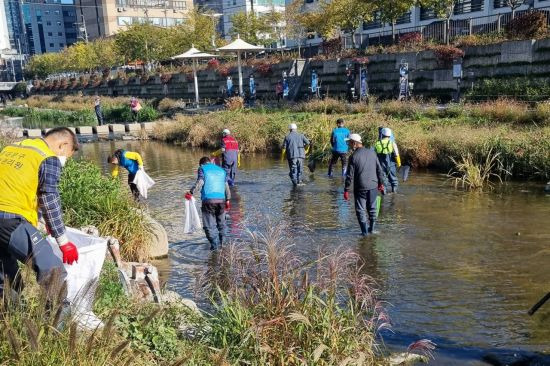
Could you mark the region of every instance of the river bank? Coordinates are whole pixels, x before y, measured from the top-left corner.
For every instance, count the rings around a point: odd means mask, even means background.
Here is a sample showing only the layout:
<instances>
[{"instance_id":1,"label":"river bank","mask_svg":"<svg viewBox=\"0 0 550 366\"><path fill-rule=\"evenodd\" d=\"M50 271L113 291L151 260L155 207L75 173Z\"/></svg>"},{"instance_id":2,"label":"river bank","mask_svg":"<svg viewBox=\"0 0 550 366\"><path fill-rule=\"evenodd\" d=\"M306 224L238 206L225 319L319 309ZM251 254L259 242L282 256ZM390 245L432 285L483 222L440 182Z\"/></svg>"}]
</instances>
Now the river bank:
<instances>
[{"instance_id":1,"label":"river bank","mask_svg":"<svg viewBox=\"0 0 550 366\"><path fill-rule=\"evenodd\" d=\"M290 123L297 123L300 131L312 140L315 159L327 160L330 153L330 134L337 118L344 118L351 131L361 134L366 146L372 146L377 138L379 126L391 127L395 134L403 162L417 168L433 167L445 172L454 167L453 159L458 160L470 153L477 160L483 162L491 154L498 154L504 166L515 179L526 179L545 180L550 178L550 117L544 104L533 111L508 100L472 106L454 105L441 110L434 105L424 105L412 102L389 102L376 106L348 106L341 102L320 101L315 104L299 105L292 109L274 110L261 108L248 110L224 111L192 116L176 115L173 119L158 125L153 132L153 138L185 146L218 149L221 130L228 127L240 143L243 152L248 153L278 150Z\"/></svg>"}]
</instances>

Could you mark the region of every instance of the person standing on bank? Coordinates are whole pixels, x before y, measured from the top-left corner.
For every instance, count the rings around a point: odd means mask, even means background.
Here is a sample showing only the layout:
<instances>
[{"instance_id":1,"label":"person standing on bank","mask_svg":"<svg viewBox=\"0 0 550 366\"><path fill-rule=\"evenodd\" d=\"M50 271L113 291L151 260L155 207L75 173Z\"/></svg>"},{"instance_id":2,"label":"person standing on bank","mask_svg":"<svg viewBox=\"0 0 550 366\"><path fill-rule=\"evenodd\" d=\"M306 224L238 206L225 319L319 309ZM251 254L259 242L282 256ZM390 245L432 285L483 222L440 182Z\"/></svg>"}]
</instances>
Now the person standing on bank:
<instances>
[{"instance_id":1,"label":"person standing on bank","mask_svg":"<svg viewBox=\"0 0 550 366\"><path fill-rule=\"evenodd\" d=\"M230 202L231 194L227 180L227 175L225 170L211 162L210 158L206 157L202 157L199 162L198 176L196 182L185 195L185 199L190 200L196 189L201 192L201 207L203 228L210 245L211 250L219 249L223 244L225 236L225 212L230 210ZM214 235L217 227L218 236Z\"/></svg>"},{"instance_id":2,"label":"person standing on bank","mask_svg":"<svg viewBox=\"0 0 550 366\"><path fill-rule=\"evenodd\" d=\"M7 281L19 293L23 285L19 273L18 261L25 263L30 260L40 284L53 273L57 271L61 281L67 275L62 263L72 264L78 260L78 249L68 238L63 220L61 204L58 188L61 171L66 162L79 148L76 136L69 128L59 127L47 132L43 139L27 139L16 144L5 147L0 153L0 299ZM47 230L56 241L62 254L62 259L56 256L52 247L37 228L40 210L45 220Z\"/></svg>"},{"instance_id":3,"label":"person standing on bank","mask_svg":"<svg viewBox=\"0 0 550 366\"><path fill-rule=\"evenodd\" d=\"M396 193L398 185L397 170L401 165L399 153L396 143L392 139L392 131L388 128L382 128L381 133L380 131L381 137L376 143L374 147L383 170L391 186L391 192Z\"/></svg>"},{"instance_id":4,"label":"person standing on bank","mask_svg":"<svg viewBox=\"0 0 550 366\"><path fill-rule=\"evenodd\" d=\"M95 107L94 105L95 112L97 119L98 125L101 126L103 125L103 116L102 112L101 101L99 96L96 96L95 101Z\"/></svg>"},{"instance_id":5,"label":"person standing on bank","mask_svg":"<svg viewBox=\"0 0 550 366\"><path fill-rule=\"evenodd\" d=\"M346 175L348 156L347 158L348 150L348 145L347 140L350 134L350 130L344 127L344 120L340 117L337 122L337 127L332 132L330 141L332 146L332 155L331 159L329 163L328 172L328 176L331 177L333 176L333 165L337 163L340 158L342 165L342 176Z\"/></svg>"},{"instance_id":6,"label":"person standing on bank","mask_svg":"<svg viewBox=\"0 0 550 366\"><path fill-rule=\"evenodd\" d=\"M138 122L139 116L139 112L142 108L141 104L140 103L137 98L133 97L131 99L130 106L132 117L132 122Z\"/></svg>"},{"instance_id":7,"label":"person standing on bank","mask_svg":"<svg viewBox=\"0 0 550 366\"><path fill-rule=\"evenodd\" d=\"M240 165L240 159L239 146L237 141L231 134L230 130L224 129L222 133L221 149L211 154L216 157L222 155L222 162L221 166L226 172L228 178L228 182L229 186L233 186L235 184L235 180L237 169Z\"/></svg>"},{"instance_id":8,"label":"person standing on bank","mask_svg":"<svg viewBox=\"0 0 550 366\"><path fill-rule=\"evenodd\" d=\"M289 125L290 132L286 136L281 146L283 160L286 155L290 171L289 175L294 186L303 185L303 178L304 162L308 148L309 150L310 141L302 134L297 132L297 125L293 123Z\"/></svg>"},{"instance_id":9,"label":"person standing on bank","mask_svg":"<svg viewBox=\"0 0 550 366\"><path fill-rule=\"evenodd\" d=\"M378 191L383 191L384 187L383 182L383 172L376 154L373 150L363 147L361 137L357 134L351 134L348 139L350 146L353 152L349 160L348 170L346 175L344 193L344 199L349 201L349 192L353 181L353 190L355 201L355 208L356 214L361 230L363 236L373 233L377 217L376 201L378 195ZM369 221L367 225L367 213Z\"/></svg>"},{"instance_id":10,"label":"person standing on bank","mask_svg":"<svg viewBox=\"0 0 550 366\"><path fill-rule=\"evenodd\" d=\"M108 157L107 162L113 166L111 174L113 178L118 177L119 173L119 166L125 168L128 172L128 184L130 188L132 194L135 200L139 201L140 197L140 193L135 183L133 183L135 179L136 174L139 169L143 169L143 162L142 158L140 154L136 152L126 151L122 149L118 149L112 155Z\"/></svg>"}]
</instances>

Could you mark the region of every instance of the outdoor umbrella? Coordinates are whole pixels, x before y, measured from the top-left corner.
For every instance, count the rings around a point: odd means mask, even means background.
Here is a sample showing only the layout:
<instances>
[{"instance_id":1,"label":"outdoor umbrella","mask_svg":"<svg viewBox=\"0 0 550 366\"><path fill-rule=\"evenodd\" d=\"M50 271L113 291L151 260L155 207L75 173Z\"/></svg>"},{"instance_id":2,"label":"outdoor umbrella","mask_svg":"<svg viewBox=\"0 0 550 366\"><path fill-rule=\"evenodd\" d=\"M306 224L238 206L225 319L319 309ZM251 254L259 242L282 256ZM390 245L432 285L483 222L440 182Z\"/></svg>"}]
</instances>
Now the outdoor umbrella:
<instances>
[{"instance_id":1,"label":"outdoor umbrella","mask_svg":"<svg viewBox=\"0 0 550 366\"><path fill-rule=\"evenodd\" d=\"M246 42L241 39L237 35L237 39L225 46L218 48L217 51L222 52L233 53L237 53L238 72L239 78L239 91L240 95L243 95L243 85L241 63L241 52L259 52L265 49L262 47L253 45Z\"/></svg>"},{"instance_id":2,"label":"outdoor umbrella","mask_svg":"<svg viewBox=\"0 0 550 366\"><path fill-rule=\"evenodd\" d=\"M201 52L192 45L192 48L182 54L172 57L172 59L192 59L192 64L194 80L195 96L197 107L199 103L199 97L198 84L196 68L197 62L198 59L211 58L217 57L211 54Z\"/></svg>"}]
</instances>

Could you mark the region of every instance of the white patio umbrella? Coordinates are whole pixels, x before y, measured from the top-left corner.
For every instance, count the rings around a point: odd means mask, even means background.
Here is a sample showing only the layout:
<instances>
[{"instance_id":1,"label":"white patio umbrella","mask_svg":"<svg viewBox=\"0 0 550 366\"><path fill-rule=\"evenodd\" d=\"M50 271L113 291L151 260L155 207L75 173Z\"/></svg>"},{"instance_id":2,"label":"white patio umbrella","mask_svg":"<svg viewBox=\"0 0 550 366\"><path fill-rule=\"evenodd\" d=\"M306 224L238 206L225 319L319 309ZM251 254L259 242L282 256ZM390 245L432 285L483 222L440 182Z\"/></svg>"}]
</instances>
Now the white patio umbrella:
<instances>
[{"instance_id":1,"label":"white patio umbrella","mask_svg":"<svg viewBox=\"0 0 550 366\"><path fill-rule=\"evenodd\" d=\"M243 95L243 82L242 78L241 57L241 52L259 52L265 49L262 47L250 44L242 40L239 35L238 35L236 40L225 46L218 48L217 51L222 52L233 53L237 53L238 72L239 78L239 91L240 95Z\"/></svg>"},{"instance_id":2,"label":"white patio umbrella","mask_svg":"<svg viewBox=\"0 0 550 366\"><path fill-rule=\"evenodd\" d=\"M195 96L197 107L199 103L199 97L198 84L196 67L198 59L211 58L217 57L214 55L202 52L197 49L192 45L192 48L182 54L172 57L172 59L192 59L192 64L194 80Z\"/></svg>"}]
</instances>

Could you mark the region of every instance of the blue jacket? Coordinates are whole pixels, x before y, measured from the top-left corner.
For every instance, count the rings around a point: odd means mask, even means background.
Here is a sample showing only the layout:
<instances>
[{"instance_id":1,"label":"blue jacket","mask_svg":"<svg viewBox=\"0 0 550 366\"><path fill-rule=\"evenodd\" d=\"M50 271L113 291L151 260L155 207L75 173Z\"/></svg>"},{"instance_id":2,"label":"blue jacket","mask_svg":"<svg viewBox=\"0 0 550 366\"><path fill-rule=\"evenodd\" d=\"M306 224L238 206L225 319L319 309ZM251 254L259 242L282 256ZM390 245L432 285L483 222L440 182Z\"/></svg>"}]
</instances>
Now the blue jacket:
<instances>
[{"instance_id":1,"label":"blue jacket","mask_svg":"<svg viewBox=\"0 0 550 366\"><path fill-rule=\"evenodd\" d=\"M226 174L225 170L218 166L214 164L206 164L201 167L203 175L204 183L201 190L201 201L212 200L226 200Z\"/></svg>"},{"instance_id":2,"label":"blue jacket","mask_svg":"<svg viewBox=\"0 0 550 366\"><path fill-rule=\"evenodd\" d=\"M119 165L125 168L131 174L136 174L139 168L138 162L135 160L130 159L126 158L125 153L126 155L126 151L123 150L120 156L119 161Z\"/></svg>"},{"instance_id":3,"label":"blue jacket","mask_svg":"<svg viewBox=\"0 0 550 366\"><path fill-rule=\"evenodd\" d=\"M349 138L350 133L349 129L343 127L339 127L334 129L331 136L331 140L332 150L339 153L348 153L348 145L346 139Z\"/></svg>"}]
</instances>

